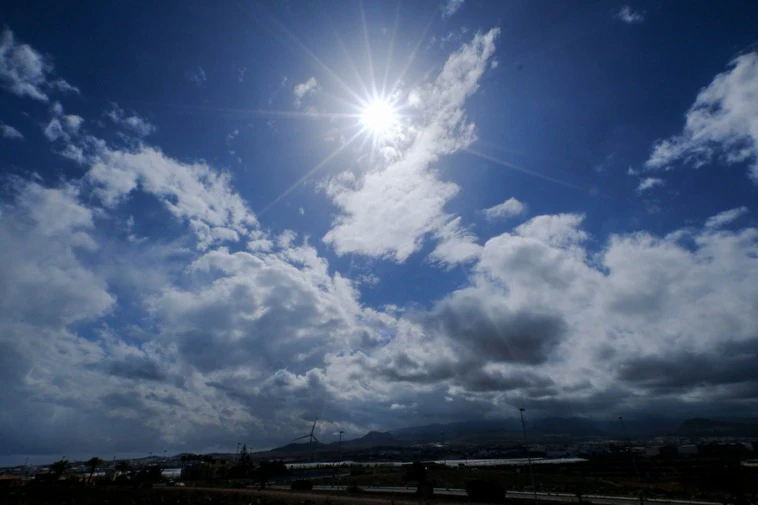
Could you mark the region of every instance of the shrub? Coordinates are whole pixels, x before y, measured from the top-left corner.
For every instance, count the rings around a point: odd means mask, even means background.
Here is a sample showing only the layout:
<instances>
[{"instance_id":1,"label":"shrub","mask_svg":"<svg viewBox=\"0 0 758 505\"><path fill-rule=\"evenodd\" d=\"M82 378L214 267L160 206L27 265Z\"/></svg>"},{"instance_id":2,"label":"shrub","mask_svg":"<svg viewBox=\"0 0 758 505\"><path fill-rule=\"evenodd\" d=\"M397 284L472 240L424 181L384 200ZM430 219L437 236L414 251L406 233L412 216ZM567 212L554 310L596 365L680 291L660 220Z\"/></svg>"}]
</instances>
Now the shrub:
<instances>
[{"instance_id":1,"label":"shrub","mask_svg":"<svg viewBox=\"0 0 758 505\"><path fill-rule=\"evenodd\" d=\"M475 480L466 484L466 491L470 501L481 502L495 503L504 501L506 492L503 486L494 482L481 480Z\"/></svg>"},{"instance_id":2,"label":"shrub","mask_svg":"<svg viewBox=\"0 0 758 505\"><path fill-rule=\"evenodd\" d=\"M295 480L291 482L290 488L293 490L306 491L310 491L313 489L313 485L312 481L308 480Z\"/></svg>"}]
</instances>

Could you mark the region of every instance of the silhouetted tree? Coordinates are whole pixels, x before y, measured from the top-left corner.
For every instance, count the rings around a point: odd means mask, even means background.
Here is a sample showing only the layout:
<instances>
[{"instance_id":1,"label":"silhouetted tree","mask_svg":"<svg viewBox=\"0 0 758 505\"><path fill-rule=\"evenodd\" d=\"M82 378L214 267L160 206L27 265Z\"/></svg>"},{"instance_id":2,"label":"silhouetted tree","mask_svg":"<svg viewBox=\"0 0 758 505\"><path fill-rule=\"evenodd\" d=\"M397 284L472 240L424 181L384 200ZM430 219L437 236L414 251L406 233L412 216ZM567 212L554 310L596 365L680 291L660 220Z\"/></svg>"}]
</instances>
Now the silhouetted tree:
<instances>
[{"instance_id":1,"label":"silhouetted tree","mask_svg":"<svg viewBox=\"0 0 758 505\"><path fill-rule=\"evenodd\" d=\"M56 481L60 478L70 466L70 462L67 459L63 458L55 462L50 466L50 470Z\"/></svg>"},{"instance_id":2,"label":"silhouetted tree","mask_svg":"<svg viewBox=\"0 0 758 505\"><path fill-rule=\"evenodd\" d=\"M88 482L91 482L93 475L97 468L103 464L103 460L98 457L93 457L86 462L86 466L88 467L90 471L89 473Z\"/></svg>"},{"instance_id":3,"label":"silhouetted tree","mask_svg":"<svg viewBox=\"0 0 758 505\"><path fill-rule=\"evenodd\" d=\"M229 471L228 476L234 478L250 478L253 476L254 464L250 455L247 450L246 445L243 445L239 458L233 468Z\"/></svg>"},{"instance_id":4,"label":"silhouetted tree","mask_svg":"<svg viewBox=\"0 0 758 505\"><path fill-rule=\"evenodd\" d=\"M419 461L415 461L410 465L409 465L406 471L406 481L413 481L417 482L417 495L424 497L429 497L433 492L433 488L427 481L428 478L427 473L427 464Z\"/></svg>"},{"instance_id":5,"label":"silhouetted tree","mask_svg":"<svg viewBox=\"0 0 758 505\"><path fill-rule=\"evenodd\" d=\"M132 467L131 468L131 463L127 460L120 460L116 465L115 469L121 473L127 473L131 471Z\"/></svg>"},{"instance_id":6,"label":"silhouetted tree","mask_svg":"<svg viewBox=\"0 0 758 505\"><path fill-rule=\"evenodd\" d=\"M286 466L282 461L261 461L259 467L255 470L254 474L262 489L264 489L267 482L272 479L285 476L289 474L289 471Z\"/></svg>"}]
</instances>

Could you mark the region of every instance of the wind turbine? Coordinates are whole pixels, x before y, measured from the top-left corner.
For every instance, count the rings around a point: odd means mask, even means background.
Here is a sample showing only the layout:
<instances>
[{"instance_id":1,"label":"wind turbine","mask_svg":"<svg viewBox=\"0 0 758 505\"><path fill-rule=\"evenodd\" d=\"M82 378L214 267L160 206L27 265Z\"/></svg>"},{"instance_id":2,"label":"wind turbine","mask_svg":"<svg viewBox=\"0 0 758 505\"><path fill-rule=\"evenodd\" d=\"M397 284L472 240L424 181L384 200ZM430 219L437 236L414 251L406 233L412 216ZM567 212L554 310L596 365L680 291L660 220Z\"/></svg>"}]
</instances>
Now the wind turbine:
<instances>
[{"instance_id":1,"label":"wind turbine","mask_svg":"<svg viewBox=\"0 0 758 505\"><path fill-rule=\"evenodd\" d=\"M312 446L313 442L320 443L314 434L315 428L318 418L317 416L313 423L312 427L309 434L294 439L293 442L296 441L307 438L310 439L308 443ZM314 454L312 450L312 457L316 458L315 457L315 452Z\"/></svg>"},{"instance_id":2,"label":"wind turbine","mask_svg":"<svg viewBox=\"0 0 758 505\"><path fill-rule=\"evenodd\" d=\"M293 439L293 441L295 441L307 438L309 439L309 443L311 443L315 440L318 444L319 442L314 433L318 418L316 418L313 423L312 427L309 433L303 436Z\"/></svg>"}]
</instances>

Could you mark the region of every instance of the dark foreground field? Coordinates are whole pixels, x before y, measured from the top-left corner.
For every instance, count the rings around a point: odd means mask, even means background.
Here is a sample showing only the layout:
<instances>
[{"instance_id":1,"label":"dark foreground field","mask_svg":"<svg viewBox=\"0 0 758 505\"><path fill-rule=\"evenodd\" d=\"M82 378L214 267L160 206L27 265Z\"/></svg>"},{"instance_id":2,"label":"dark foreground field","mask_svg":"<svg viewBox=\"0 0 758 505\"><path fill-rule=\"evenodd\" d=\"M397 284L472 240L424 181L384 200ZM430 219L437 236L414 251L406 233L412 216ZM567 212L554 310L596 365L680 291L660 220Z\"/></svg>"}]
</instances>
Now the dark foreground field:
<instances>
[{"instance_id":1,"label":"dark foreground field","mask_svg":"<svg viewBox=\"0 0 758 505\"><path fill-rule=\"evenodd\" d=\"M102 488L47 489L21 488L14 490L0 490L0 504L5 505L412 505L441 503L452 505L467 503L467 501L454 497L437 497L424 501L408 497L351 495L335 493L331 494L310 492L306 493L272 490L224 489L170 488L137 489L129 487L121 488L116 487ZM514 500L508 499L509 505L534 505L534 501Z\"/></svg>"}]
</instances>

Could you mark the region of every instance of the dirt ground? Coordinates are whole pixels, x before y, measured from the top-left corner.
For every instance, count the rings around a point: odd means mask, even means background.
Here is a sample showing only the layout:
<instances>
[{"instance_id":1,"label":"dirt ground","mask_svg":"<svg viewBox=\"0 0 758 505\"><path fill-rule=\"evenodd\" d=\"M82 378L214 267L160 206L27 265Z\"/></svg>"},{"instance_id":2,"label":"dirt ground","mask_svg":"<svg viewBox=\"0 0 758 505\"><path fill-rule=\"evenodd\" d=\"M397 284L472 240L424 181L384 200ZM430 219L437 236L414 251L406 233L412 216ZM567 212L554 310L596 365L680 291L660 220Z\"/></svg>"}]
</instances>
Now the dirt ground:
<instances>
[{"instance_id":1,"label":"dirt ground","mask_svg":"<svg viewBox=\"0 0 758 505\"><path fill-rule=\"evenodd\" d=\"M437 504L456 505L468 503L465 498L441 496L426 500L420 500L409 496L348 494L344 492L297 492L276 490L226 489L202 488L162 488L142 489L111 487L97 488L43 489L24 488L0 491L0 504L5 505L432 505ZM534 505L532 500L516 500L508 499L509 505Z\"/></svg>"}]
</instances>

